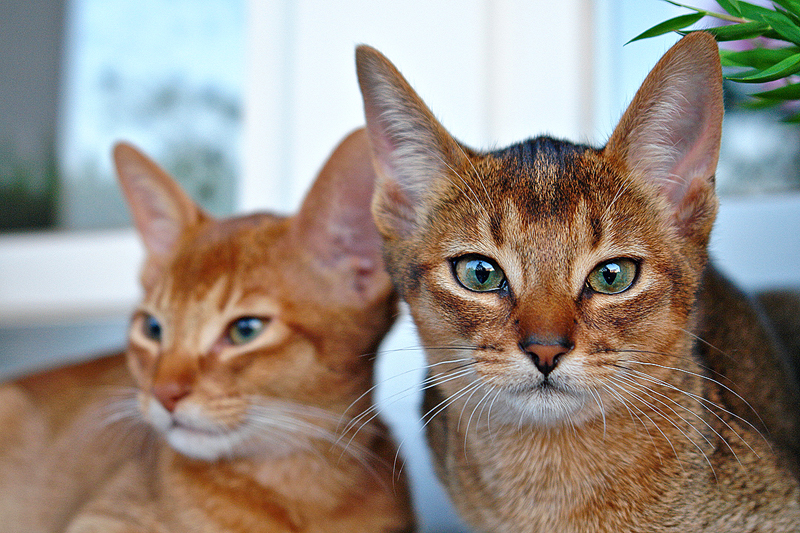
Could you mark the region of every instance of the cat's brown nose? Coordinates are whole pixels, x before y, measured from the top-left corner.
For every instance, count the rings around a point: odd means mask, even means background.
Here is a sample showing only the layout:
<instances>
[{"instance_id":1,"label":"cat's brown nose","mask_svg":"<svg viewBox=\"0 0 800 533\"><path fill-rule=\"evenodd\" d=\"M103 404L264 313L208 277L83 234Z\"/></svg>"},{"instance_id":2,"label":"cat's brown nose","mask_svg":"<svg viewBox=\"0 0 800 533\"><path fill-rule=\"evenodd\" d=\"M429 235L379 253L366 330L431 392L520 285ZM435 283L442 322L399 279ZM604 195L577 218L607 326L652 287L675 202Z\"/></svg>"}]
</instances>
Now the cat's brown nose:
<instances>
[{"instance_id":1,"label":"cat's brown nose","mask_svg":"<svg viewBox=\"0 0 800 533\"><path fill-rule=\"evenodd\" d=\"M563 342L546 343L536 340L529 339L520 344L520 348L528 354L539 371L546 376L557 366L562 356L572 349L571 343Z\"/></svg>"},{"instance_id":2,"label":"cat's brown nose","mask_svg":"<svg viewBox=\"0 0 800 533\"><path fill-rule=\"evenodd\" d=\"M172 381L170 382L158 383L153 386L153 394L167 411L173 412L178 402L185 397L191 392L191 388L189 384Z\"/></svg>"}]
</instances>

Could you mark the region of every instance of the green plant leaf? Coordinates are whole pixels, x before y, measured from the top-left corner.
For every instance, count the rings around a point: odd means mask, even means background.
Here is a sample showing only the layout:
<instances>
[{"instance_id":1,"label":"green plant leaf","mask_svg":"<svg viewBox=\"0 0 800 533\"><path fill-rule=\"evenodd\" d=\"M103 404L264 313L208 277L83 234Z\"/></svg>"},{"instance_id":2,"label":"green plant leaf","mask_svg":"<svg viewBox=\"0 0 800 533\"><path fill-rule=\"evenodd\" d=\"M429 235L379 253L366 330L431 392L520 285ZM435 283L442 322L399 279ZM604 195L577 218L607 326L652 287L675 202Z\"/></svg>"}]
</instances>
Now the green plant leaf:
<instances>
[{"instance_id":1,"label":"green plant leaf","mask_svg":"<svg viewBox=\"0 0 800 533\"><path fill-rule=\"evenodd\" d=\"M739 2L736 0L716 0L719 5L728 13L735 16L741 16L742 14L739 8Z\"/></svg>"},{"instance_id":2,"label":"green plant leaf","mask_svg":"<svg viewBox=\"0 0 800 533\"><path fill-rule=\"evenodd\" d=\"M780 79L800 71L800 53L796 53L772 66L766 69L761 70L757 69L748 72L726 76L726 78L734 81L748 83L763 83Z\"/></svg>"},{"instance_id":3,"label":"green plant leaf","mask_svg":"<svg viewBox=\"0 0 800 533\"><path fill-rule=\"evenodd\" d=\"M708 28L703 30L693 30L696 31L706 31L712 34L717 41L729 41L747 39L761 36L772 28L767 23L759 21Z\"/></svg>"},{"instance_id":4,"label":"green plant leaf","mask_svg":"<svg viewBox=\"0 0 800 533\"><path fill-rule=\"evenodd\" d=\"M692 13L675 17L650 28L632 39L625 44L628 44L643 39L657 36L688 27L700 20L705 16L703 13Z\"/></svg>"},{"instance_id":5,"label":"green plant leaf","mask_svg":"<svg viewBox=\"0 0 800 533\"><path fill-rule=\"evenodd\" d=\"M789 17L781 13L773 11L767 10L769 12L761 14L761 19L769 24L775 32L777 32L783 39L800 46L800 29L797 28Z\"/></svg>"},{"instance_id":6,"label":"green plant leaf","mask_svg":"<svg viewBox=\"0 0 800 533\"><path fill-rule=\"evenodd\" d=\"M790 18L792 22L795 26L800 27L800 17L796 14L786 11L780 10L780 13Z\"/></svg>"},{"instance_id":7,"label":"green plant leaf","mask_svg":"<svg viewBox=\"0 0 800 533\"><path fill-rule=\"evenodd\" d=\"M784 40L778 33L771 29L765 32L760 36L767 39L777 40L780 41L784 41Z\"/></svg>"},{"instance_id":8,"label":"green plant leaf","mask_svg":"<svg viewBox=\"0 0 800 533\"><path fill-rule=\"evenodd\" d=\"M772 0L774 4L779 5L785 9L790 13L795 15L800 16L800 1L796 0Z\"/></svg>"},{"instance_id":9,"label":"green plant leaf","mask_svg":"<svg viewBox=\"0 0 800 533\"><path fill-rule=\"evenodd\" d=\"M653 27L634 38L630 42L660 35L673 31L683 35L699 31L706 31L712 34L717 41L750 41L748 49L738 51L719 49L720 61L724 67L733 67L740 72L726 73L725 79L745 83L764 83L784 79L796 75L800 76L800 0L772 0L772 7L766 7L742 0L716 0L721 10L714 12L686 5L676 0L662 0L668 3L687 9L689 14L672 18ZM737 106L749 109L762 109L773 108L789 101L800 101L800 81L777 88L749 94L746 102L737 102ZM700 30L689 28L705 17L711 17L724 21L725 25ZM800 111L783 121L800 125Z\"/></svg>"},{"instance_id":10,"label":"green plant leaf","mask_svg":"<svg viewBox=\"0 0 800 533\"><path fill-rule=\"evenodd\" d=\"M767 68L787 58L796 53L800 53L800 48L796 47L784 47L775 49L763 48L755 48L750 50L736 51L721 49L719 51L722 65L728 67L750 67L762 70Z\"/></svg>"},{"instance_id":11,"label":"green plant leaf","mask_svg":"<svg viewBox=\"0 0 800 533\"><path fill-rule=\"evenodd\" d=\"M751 96L763 99L772 100L795 100L800 99L800 83L794 83L778 88L766 91L751 94Z\"/></svg>"},{"instance_id":12,"label":"green plant leaf","mask_svg":"<svg viewBox=\"0 0 800 533\"><path fill-rule=\"evenodd\" d=\"M741 17L755 21L761 20L761 16L765 14L773 13L775 12L771 9L743 1L739 1L738 4L739 12Z\"/></svg>"}]
</instances>

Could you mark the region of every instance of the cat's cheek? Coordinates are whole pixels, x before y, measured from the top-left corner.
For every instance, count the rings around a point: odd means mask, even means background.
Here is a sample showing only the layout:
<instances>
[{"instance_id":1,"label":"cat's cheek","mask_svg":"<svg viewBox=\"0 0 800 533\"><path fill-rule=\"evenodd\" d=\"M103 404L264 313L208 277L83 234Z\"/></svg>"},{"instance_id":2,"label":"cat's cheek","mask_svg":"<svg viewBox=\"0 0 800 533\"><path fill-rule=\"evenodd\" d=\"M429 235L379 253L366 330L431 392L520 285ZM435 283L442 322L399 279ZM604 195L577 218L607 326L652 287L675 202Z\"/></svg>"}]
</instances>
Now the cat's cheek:
<instances>
[{"instance_id":1,"label":"cat's cheek","mask_svg":"<svg viewBox=\"0 0 800 533\"><path fill-rule=\"evenodd\" d=\"M171 415L155 398L142 395L140 399L144 418L175 451L187 457L205 461L213 461L239 453L244 439L242 431L238 431L234 428L222 429L225 425L215 421L199 406L191 403L183 402Z\"/></svg>"},{"instance_id":2,"label":"cat's cheek","mask_svg":"<svg viewBox=\"0 0 800 533\"><path fill-rule=\"evenodd\" d=\"M128 348L126 359L129 371L136 382L142 387L148 381L147 376L149 375L155 359L154 355L151 351L132 344Z\"/></svg>"},{"instance_id":3,"label":"cat's cheek","mask_svg":"<svg viewBox=\"0 0 800 533\"><path fill-rule=\"evenodd\" d=\"M143 416L151 426L161 433L165 435L172 425L172 418L168 411L154 398L144 393L140 393L140 404Z\"/></svg>"}]
</instances>

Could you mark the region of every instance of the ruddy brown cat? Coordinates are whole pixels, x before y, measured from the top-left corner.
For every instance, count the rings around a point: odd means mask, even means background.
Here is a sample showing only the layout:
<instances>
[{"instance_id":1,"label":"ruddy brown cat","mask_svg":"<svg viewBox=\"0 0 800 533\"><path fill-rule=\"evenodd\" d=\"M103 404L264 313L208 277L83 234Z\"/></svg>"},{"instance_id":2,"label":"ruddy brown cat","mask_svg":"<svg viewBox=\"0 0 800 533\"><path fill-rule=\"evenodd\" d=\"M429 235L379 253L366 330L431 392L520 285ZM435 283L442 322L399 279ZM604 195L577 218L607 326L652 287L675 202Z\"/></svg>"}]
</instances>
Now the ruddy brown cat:
<instances>
[{"instance_id":1,"label":"ruddy brown cat","mask_svg":"<svg viewBox=\"0 0 800 533\"><path fill-rule=\"evenodd\" d=\"M439 475L459 511L477 530L489 532L538 532L797 531L800 526L800 493L786 448L772 444L759 432L760 418L787 443L798 436L790 384L775 360L772 346L754 311L708 263L707 245L717 209L714 183L723 115L721 77L716 44L708 34L694 33L677 43L652 70L602 150L540 136L493 152L477 152L458 142L445 130L391 63L373 48L358 47L357 65L378 182L372 210L384 241L384 258L396 287L409 306L431 365L425 408L431 418L428 435ZM704 356L712 352L719 367L737 366L726 359L745 357L764 375L715 375ZM751 391L756 397L753 407L746 402ZM713 337L711 348L700 336Z\"/></svg>"},{"instance_id":2,"label":"ruddy brown cat","mask_svg":"<svg viewBox=\"0 0 800 533\"><path fill-rule=\"evenodd\" d=\"M380 258L380 238L368 211L374 179L364 130L346 138L325 165L297 215L288 218L264 214L218 220L201 211L161 169L129 145L118 145L114 153L120 181L148 253L142 276L145 297L133 316L127 354L23 379L0 388L0 531L193 532L297 532L410 531L413 523L405 481L392 473L396 450L379 421L358 432L340 433L349 418L370 407L373 355L396 315L396 298Z\"/></svg>"}]
</instances>

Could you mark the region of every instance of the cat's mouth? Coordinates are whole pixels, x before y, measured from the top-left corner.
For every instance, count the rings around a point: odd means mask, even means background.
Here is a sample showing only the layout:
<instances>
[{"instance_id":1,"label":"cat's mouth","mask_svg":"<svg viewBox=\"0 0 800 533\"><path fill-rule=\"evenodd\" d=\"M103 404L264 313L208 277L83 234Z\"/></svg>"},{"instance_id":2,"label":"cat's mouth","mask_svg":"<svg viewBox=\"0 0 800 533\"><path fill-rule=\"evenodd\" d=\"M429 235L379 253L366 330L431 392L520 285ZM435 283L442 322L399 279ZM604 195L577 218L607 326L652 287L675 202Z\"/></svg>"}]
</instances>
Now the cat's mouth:
<instances>
[{"instance_id":1,"label":"cat's mouth","mask_svg":"<svg viewBox=\"0 0 800 533\"><path fill-rule=\"evenodd\" d=\"M517 423L521 420L526 420L532 424L554 425L565 422L578 423L582 420L590 418L592 413L586 410L587 405L591 405L581 393L550 378L543 378L535 382L521 383L506 389L506 401L516 414L511 418Z\"/></svg>"},{"instance_id":2,"label":"cat's mouth","mask_svg":"<svg viewBox=\"0 0 800 533\"><path fill-rule=\"evenodd\" d=\"M236 431L207 427L201 424L194 424L174 419L170 425L164 433L165 438L172 448L186 456L207 461L214 461L223 457L235 455L242 439Z\"/></svg>"},{"instance_id":3,"label":"cat's mouth","mask_svg":"<svg viewBox=\"0 0 800 533\"><path fill-rule=\"evenodd\" d=\"M173 420L167 430L167 432L172 431L181 431L189 433L211 437L223 435L225 432L218 428L212 428L202 427L177 420Z\"/></svg>"},{"instance_id":4,"label":"cat's mouth","mask_svg":"<svg viewBox=\"0 0 800 533\"><path fill-rule=\"evenodd\" d=\"M539 379L516 384L509 389L512 394L526 395L540 393L546 394L565 393L565 394L570 392L558 382L559 381L548 376L543 376Z\"/></svg>"},{"instance_id":5,"label":"cat's mouth","mask_svg":"<svg viewBox=\"0 0 800 533\"><path fill-rule=\"evenodd\" d=\"M170 413L156 402L149 402L149 421L165 439L174 450L188 457L209 461L214 461L223 457L235 455L245 437L235 428L231 428L200 416L188 409L189 413L179 410L174 413Z\"/></svg>"},{"instance_id":6,"label":"cat's mouth","mask_svg":"<svg viewBox=\"0 0 800 533\"><path fill-rule=\"evenodd\" d=\"M565 395L572 395L569 391L559 385L551 380L546 378L538 383L517 387L513 391L514 394L528 398L535 397L551 398L556 396Z\"/></svg>"}]
</instances>

